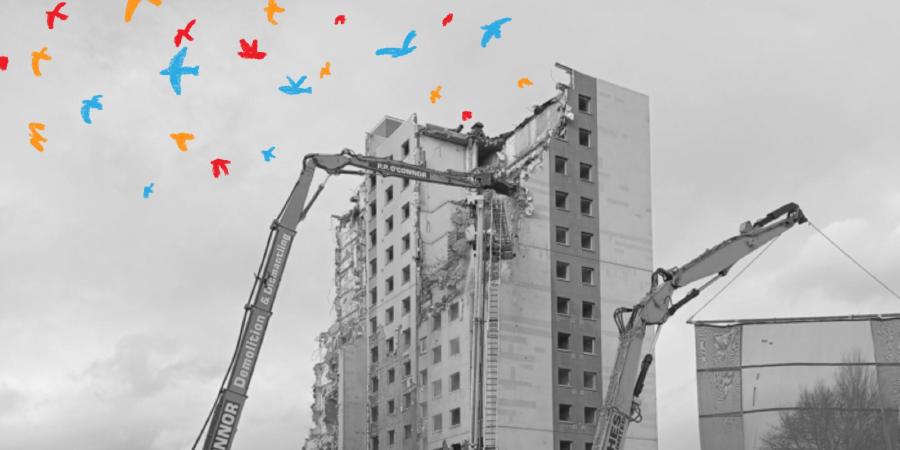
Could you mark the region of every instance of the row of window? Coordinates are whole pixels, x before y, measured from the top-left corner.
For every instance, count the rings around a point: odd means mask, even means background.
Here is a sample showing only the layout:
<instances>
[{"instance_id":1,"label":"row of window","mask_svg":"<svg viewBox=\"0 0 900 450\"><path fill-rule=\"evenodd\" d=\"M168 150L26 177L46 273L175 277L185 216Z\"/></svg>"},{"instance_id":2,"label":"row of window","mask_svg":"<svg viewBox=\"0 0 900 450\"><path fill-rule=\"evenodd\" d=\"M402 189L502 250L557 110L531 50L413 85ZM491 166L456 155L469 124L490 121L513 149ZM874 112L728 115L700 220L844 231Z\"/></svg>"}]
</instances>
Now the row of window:
<instances>
[{"instance_id":1,"label":"row of window","mask_svg":"<svg viewBox=\"0 0 900 450\"><path fill-rule=\"evenodd\" d=\"M561 440L560 443L559 450L575 450L576 448L574 442L566 440ZM584 450L592 450L593 448L591 442L584 442Z\"/></svg>"},{"instance_id":2,"label":"row of window","mask_svg":"<svg viewBox=\"0 0 900 450\"><path fill-rule=\"evenodd\" d=\"M571 310L571 306L572 302L570 298L561 296L556 297L556 314L568 316L572 315ZM581 302L581 318L586 319L596 319L596 306L595 302L585 300Z\"/></svg>"},{"instance_id":3,"label":"row of window","mask_svg":"<svg viewBox=\"0 0 900 450\"><path fill-rule=\"evenodd\" d=\"M401 254L402 254L409 250L411 246L411 238L409 232L401 238ZM374 277L377 272L378 265L376 256L369 261L369 276ZM385 257L388 264L393 261L395 255L394 246L389 246L385 251ZM370 232L370 243L373 248L377 243L376 229Z\"/></svg>"},{"instance_id":4,"label":"row of window","mask_svg":"<svg viewBox=\"0 0 900 450\"><path fill-rule=\"evenodd\" d=\"M554 172L558 174L565 175L569 175L569 169L568 167L569 159L563 156L554 156ZM579 162L578 167L578 172L580 180L589 182L593 181L592 168L591 164L583 162Z\"/></svg>"},{"instance_id":5,"label":"row of window","mask_svg":"<svg viewBox=\"0 0 900 450\"><path fill-rule=\"evenodd\" d=\"M563 332L557 332L557 350L572 351L574 347L571 333ZM596 354L596 338L592 336L582 336L582 353L592 355Z\"/></svg>"},{"instance_id":6,"label":"row of window","mask_svg":"<svg viewBox=\"0 0 900 450\"><path fill-rule=\"evenodd\" d=\"M555 242L560 245L569 246L570 244L570 228L563 226L555 226ZM594 233L581 231L580 234L580 246L582 250L593 251L595 246L594 241Z\"/></svg>"},{"instance_id":7,"label":"row of window","mask_svg":"<svg viewBox=\"0 0 900 450\"><path fill-rule=\"evenodd\" d=\"M556 261L556 278L565 281L570 281L570 263L563 261ZM586 285L595 285L595 269L587 266L581 266L581 282Z\"/></svg>"},{"instance_id":8,"label":"row of window","mask_svg":"<svg viewBox=\"0 0 900 450\"><path fill-rule=\"evenodd\" d=\"M561 190L556 190L554 203L556 208L563 210L569 210L569 193ZM587 197L581 196L580 199L579 206L581 214L588 216L593 216L593 200Z\"/></svg>"},{"instance_id":9,"label":"row of window","mask_svg":"<svg viewBox=\"0 0 900 450\"><path fill-rule=\"evenodd\" d=\"M557 370L557 382L559 386L566 387L575 387L572 382L572 369L560 367ZM582 371L582 381L581 388L595 390L597 389L598 376L597 372L589 371Z\"/></svg>"},{"instance_id":10,"label":"row of window","mask_svg":"<svg viewBox=\"0 0 900 450\"><path fill-rule=\"evenodd\" d=\"M558 404L559 421L574 422L577 421L573 414L573 407L569 404ZM588 424L592 424L596 421L597 407L586 407L583 408L583 423Z\"/></svg>"}]
</instances>

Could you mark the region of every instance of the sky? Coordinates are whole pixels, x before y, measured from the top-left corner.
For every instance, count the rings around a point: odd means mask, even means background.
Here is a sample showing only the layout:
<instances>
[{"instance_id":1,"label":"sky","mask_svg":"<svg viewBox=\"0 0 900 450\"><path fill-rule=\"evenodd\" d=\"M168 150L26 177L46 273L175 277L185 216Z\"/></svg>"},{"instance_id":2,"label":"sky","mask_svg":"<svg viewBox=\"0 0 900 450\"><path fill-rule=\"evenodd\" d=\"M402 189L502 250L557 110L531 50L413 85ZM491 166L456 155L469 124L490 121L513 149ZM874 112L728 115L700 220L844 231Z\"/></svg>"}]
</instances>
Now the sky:
<instances>
[{"instance_id":1,"label":"sky","mask_svg":"<svg viewBox=\"0 0 900 450\"><path fill-rule=\"evenodd\" d=\"M453 127L467 109L491 136L510 129L555 92L554 61L650 96L654 263L665 268L680 265L738 231L738 226L791 201L798 202L812 222L896 290L900 289L900 82L899 4L890 1L768 0L737 2L598 1L556 2L389 1L278 2L287 10L268 24L263 2L163 1L160 7L141 1L130 23L124 22L125 1L74 1L62 7L69 18L47 29L45 13L56 1L3 2L0 17L0 55L9 56L9 67L0 73L0 403L0 449L189 449L206 416L232 352L242 313L271 223L296 180L304 153L363 149L365 135L385 114ZM333 238L330 215L342 213L359 178L334 176L298 232L234 448L297 449L311 427L312 367L318 354L315 338L331 320ZM696 318L707 319L891 313L900 311L900 302L862 273L808 225L791 230ZM686 322L723 282L718 283L663 326L656 350L660 450L698 449L693 330ZM174 32L196 17L185 65L199 67L199 76L184 76L180 97L160 73L175 54ZM415 52L397 59L373 54L378 47L399 46L408 31L417 31ZM510 16L500 38L482 49L480 26ZM239 39L258 39L264 60L244 60L237 56ZM312 94L284 95L277 87L305 73ZM81 101L100 94L103 107L87 125L80 116ZM44 152L29 145L28 123L44 123ZM53 59L41 63L42 77L32 75L31 53L44 47ZM210 160L230 159L229 176L212 177ZM169 133L194 133L187 152L178 151ZM431 105L428 92L440 84L444 98ZM259 152L273 146L276 158L266 163ZM515 81L527 76L534 85L520 89ZM333 75L317 77L326 60ZM440 20L452 11L454 20L444 28ZM332 24L338 13L347 16L345 25ZM143 199L143 188L151 182L155 192Z\"/></svg>"}]
</instances>

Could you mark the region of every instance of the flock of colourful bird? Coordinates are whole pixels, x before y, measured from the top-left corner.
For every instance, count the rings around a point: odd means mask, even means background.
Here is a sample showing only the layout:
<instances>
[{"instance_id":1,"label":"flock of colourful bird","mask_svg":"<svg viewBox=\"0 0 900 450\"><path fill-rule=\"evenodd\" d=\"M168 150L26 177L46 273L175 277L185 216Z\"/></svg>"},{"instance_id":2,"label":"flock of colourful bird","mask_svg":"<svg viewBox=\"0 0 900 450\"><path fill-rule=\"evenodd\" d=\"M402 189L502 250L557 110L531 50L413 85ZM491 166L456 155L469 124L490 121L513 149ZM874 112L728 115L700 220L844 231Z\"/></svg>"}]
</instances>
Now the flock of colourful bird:
<instances>
[{"instance_id":1,"label":"flock of colourful bird","mask_svg":"<svg viewBox=\"0 0 900 450\"><path fill-rule=\"evenodd\" d=\"M199 76L199 66L184 66L188 48L181 46L183 40L194 41L191 31L197 20L192 18L185 27L176 31L174 42L176 48L180 48L170 61L168 66L158 73L167 77L176 96L182 94L182 77L186 75ZM418 48L412 44L417 32L411 29L405 36L400 47L385 47L375 50L375 55L397 58L409 55ZM479 27L483 32L480 45L483 49L494 39L501 39L501 27L512 20L508 16ZM278 90L287 95L312 94L312 87L304 85L308 76L304 74L295 79L288 75L286 85L279 86ZM47 129L44 123L32 122L28 124L30 143L37 151L42 152L48 139L41 134ZM266 58L266 53L259 50L258 42L255 38L250 44L244 39L240 39L239 43L241 50L237 55L243 59L260 60ZM92 123L91 110L103 111L103 105L100 100L104 96L99 94L82 101L81 116L84 123L90 125ZM52 10L46 11L48 29L53 30L57 20L62 21L68 20L69 16L61 11L67 2L60 2ZM37 77L41 76L41 61L52 61L52 56L46 52L49 48L45 47L38 51L32 52L32 72ZM276 14L284 13L286 9L278 4L276 0L269 0L263 10L269 23L277 26ZM188 152L188 141L193 140L195 135L185 132L179 132L170 134L180 152ZM213 177L218 178L221 174L228 175L228 160L218 158L211 161ZM130 22L141 0L126 0L124 22ZM441 97L442 86L438 86L430 92L429 100L433 105ZM331 64L327 61L318 74L320 79L331 75ZM260 152L267 163L274 157L275 146ZM6 71L9 63L9 57L0 55L0 71ZM155 183L151 182L143 190L143 198L148 198L152 194ZM334 25L346 25L347 17L342 14L334 17ZM533 84L527 77L522 77L517 82L519 89ZM441 21L443 28L453 21L453 13L448 13ZM472 119L472 111L462 111L462 121ZM163 0L145 0L151 4L159 7Z\"/></svg>"}]
</instances>

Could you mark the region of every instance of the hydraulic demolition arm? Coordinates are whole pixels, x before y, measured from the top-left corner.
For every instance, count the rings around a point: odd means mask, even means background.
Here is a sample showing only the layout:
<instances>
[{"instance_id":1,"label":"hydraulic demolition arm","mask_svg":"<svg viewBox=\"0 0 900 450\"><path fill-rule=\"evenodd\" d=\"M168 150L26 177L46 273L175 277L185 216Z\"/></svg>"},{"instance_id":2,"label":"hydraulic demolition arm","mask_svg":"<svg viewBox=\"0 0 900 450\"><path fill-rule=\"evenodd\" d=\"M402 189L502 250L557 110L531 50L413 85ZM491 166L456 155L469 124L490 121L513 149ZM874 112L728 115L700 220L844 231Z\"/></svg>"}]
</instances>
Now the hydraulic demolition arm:
<instances>
[{"instance_id":1,"label":"hydraulic demolition arm","mask_svg":"<svg viewBox=\"0 0 900 450\"><path fill-rule=\"evenodd\" d=\"M208 428L203 450L229 450L232 444L254 370L272 311L273 305L297 227L325 185L320 185L307 204L307 199L314 173L318 167L330 174L372 174L413 179L425 182L480 190L490 189L507 196L515 191L516 185L506 181L495 172L477 171L470 172L440 171L385 158L358 155L346 149L339 154L310 154L304 158L301 174L279 215L273 222L260 268L256 276L245 311L235 352L226 372L222 386L207 422Z\"/></svg>"},{"instance_id":2,"label":"hydraulic demolition arm","mask_svg":"<svg viewBox=\"0 0 900 450\"><path fill-rule=\"evenodd\" d=\"M661 325L680 308L719 278L724 277L735 263L777 237L795 225L805 223L806 219L798 205L791 203L779 208L754 223L746 222L741 225L739 234L706 251L695 259L682 266L667 270L659 268L651 276L651 289L640 302L632 308L618 308L613 315L619 331L619 345L616 359L593 441L593 448L599 450L621 450L624 446L625 435L630 422L639 422L641 418L639 397L643 388L645 376L653 358L649 353L640 361L640 355L647 325ZM673 305L671 297L676 289L712 275L716 275L700 287L692 290L682 299ZM626 313L631 313L626 324L623 318Z\"/></svg>"}]
</instances>

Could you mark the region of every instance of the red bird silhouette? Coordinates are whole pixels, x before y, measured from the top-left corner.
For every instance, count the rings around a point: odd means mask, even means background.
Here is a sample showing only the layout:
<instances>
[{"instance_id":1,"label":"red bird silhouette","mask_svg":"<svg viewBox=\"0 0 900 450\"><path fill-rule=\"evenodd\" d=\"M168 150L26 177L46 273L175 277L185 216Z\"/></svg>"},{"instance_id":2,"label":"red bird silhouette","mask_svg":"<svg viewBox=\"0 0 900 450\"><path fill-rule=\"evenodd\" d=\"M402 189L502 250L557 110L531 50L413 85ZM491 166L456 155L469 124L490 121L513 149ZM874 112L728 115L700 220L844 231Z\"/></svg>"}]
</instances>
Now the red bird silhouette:
<instances>
[{"instance_id":1,"label":"red bird silhouette","mask_svg":"<svg viewBox=\"0 0 900 450\"><path fill-rule=\"evenodd\" d=\"M463 112L462 110L462 120L464 121L468 120L472 118L472 112L468 110L464 110Z\"/></svg>"},{"instance_id":2,"label":"red bird silhouette","mask_svg":"<svg viewBox=\"0 0 900 450\"><path fill-rule=\"evenodd\" d=\"M442 26L446 27L453 19L453 12L449 13L443 18L442 22Z\"/></svg>"},{"instance_id":3,"label":"red bird silhouette","mask_svg":"<svg viewBox=\"0 0 900 450\"><path fill-rule=\"evenodd\" d=\"M174 38L174 42L176 47L180 47L183 37L190 41L193 41L193 38L190 33L192 26L196 23L196 19L192 19L183 29L178 29L176 34Z\"/></svg>"},{"instance_id":4,"label":"red bird silhouette","mask_svg":"<svg viewBox=\"0 0 900 450\"><path fill-rule=\"evenodd\" d=\"M60 12L61 8L66 5L66 2L59 2L52 11L46 11L47 17L47 25L50 30L54 29L55 18L58 18L63 21L68 20L68 15L64 14Z\"/></svg>"},{"instance_id":5,"label":"red bird silhouette","mask_svg":"<svg viewBox=\"0 0 900 450\"><path fill-rule=\"evenodd\" d=\"M229 175L227 164L229 164L232 162L230 160L226 160L219 158L211 161L213 174L214 177L217 178L220 176L220 169L225 175Z\"/></svg>"},{"instance_id":6,"label":"red bird silhouette","mask_svg":"<svg viewBox=\"0 0 900 450\"><path fill-rule=\"evenodd\" d=\"M4 71L7 69L8 63L9 60L7 56L0 56L0 70Z\"/></svg>"},{"instance_id":7,"label":"red bird silhouette","mask_svg":"<svg viewBox=\"0 0 900 450\"><path fill-rule=\"evenodd\" d=\"M346 16L342 14L341 15L337 15L334 20L334 25L336 25L341 24L341 25L345 24L346 18Z\"/></svg>"},{"instance_id":8,"label":"red bird silhouette","mask_svg":"<svg viewBox=\"0 0 900 450\"><path fill-rule=\"evenodd\" d=\"M245 39L241 39L240 44L242 51L237 53L241 58L248 59L263 59L267 53L258 51L258 43L256 39L253 40L252 44L248 44Z\"/></svg>"}]
</instances>

